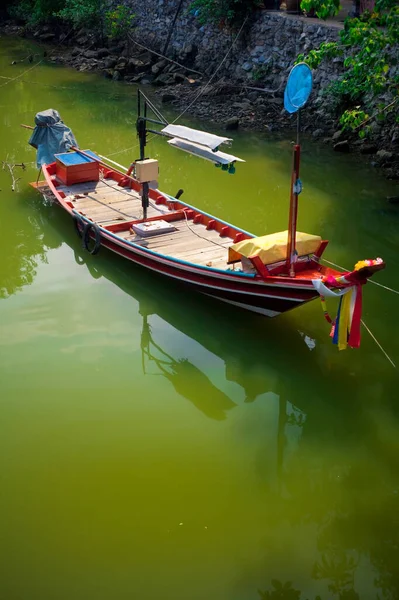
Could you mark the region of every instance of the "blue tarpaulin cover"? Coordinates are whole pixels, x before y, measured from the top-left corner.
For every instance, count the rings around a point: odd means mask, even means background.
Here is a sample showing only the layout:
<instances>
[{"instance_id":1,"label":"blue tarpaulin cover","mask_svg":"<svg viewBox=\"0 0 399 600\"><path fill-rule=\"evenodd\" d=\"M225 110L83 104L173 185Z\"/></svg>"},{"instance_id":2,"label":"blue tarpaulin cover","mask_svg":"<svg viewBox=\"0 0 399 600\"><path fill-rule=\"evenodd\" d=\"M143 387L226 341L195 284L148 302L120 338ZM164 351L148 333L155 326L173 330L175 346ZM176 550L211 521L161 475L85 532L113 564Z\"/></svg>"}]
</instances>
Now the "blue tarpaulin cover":
<instances>
[{"instance_id":1,"label":"blue tarpaulin cover","mask_svg":"<svg viewBox=\"0 0 399 600\"><path fill-rule=\"evenodd\" d=\"M303 63L299 63L293 67L290 73L285 90L284 97L284 106L287 111L292 114L305 105L311 92L313 84L313 79L311 70L307 64Z\"/></svg>"},{"instance_id":2,"label":"blue tarpaulin cover","mask_svg":"<svg viewBox=\"0 0 399 600\"><path fill-rule=\"evenodd\" d=\"M58 112L52 108L44 111L37 113L35 117L35 129L29 141L30 145L37 149L37 167L39 168L44 164L49 164L55 161L54 155L60 153L68 151L73 146L79 147L70 128L64 124Z\"/></svg>"}]
</instances>

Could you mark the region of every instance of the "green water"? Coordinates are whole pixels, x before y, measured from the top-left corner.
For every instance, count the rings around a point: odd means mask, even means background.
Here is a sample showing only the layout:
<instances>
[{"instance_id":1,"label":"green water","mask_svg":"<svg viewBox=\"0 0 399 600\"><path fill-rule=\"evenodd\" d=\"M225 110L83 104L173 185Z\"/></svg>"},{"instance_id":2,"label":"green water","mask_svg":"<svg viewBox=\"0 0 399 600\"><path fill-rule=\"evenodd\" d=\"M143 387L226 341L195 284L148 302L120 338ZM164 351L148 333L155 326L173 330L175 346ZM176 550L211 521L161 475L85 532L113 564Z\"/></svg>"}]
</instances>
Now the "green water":
<instances>
[{"instance_id":1,"label":"green water","mask_svg":"<svg viewBox=\"0 0 399 600\"><path fill-rule=\"evenodd\" d=\"M0 169L0 600L246 600L297 599L287 582L306 599L399 599L399 420L397 372L365 332L360 350L340 352L331 344L318 301L270 321L182 292L180 288L102 251L96 258L85 254L68 218L56 207L47 205L27 184L38 176L31 163L12 192L9 173ZM398 190L357 157L336 155L305 140L299 229L331 239L326 258L350 268L358 259L383 255L388 265L377 281L398 289L399 211L384 200ZM32 123L36 112L53 106L73 129L81 146L109 155L136 144L133 129L135 114L134 88L106 81L98 77L43 63L10 84L0 78L0 160L33 162L36 156L20 123ZM185 200L259 235L286 228L291 147L290 139L275 140L265 135L236 133L233 152L247 160L234 177L168 147L160 138L150 144L149 153L161 161L161 188L173 194L182 186ZM398 297L370 284L365 290L364 319L393 360L399 362ZM33 65L9 63L30 53L29 42L0 39L0 76L14 77ZM124 165L137 157L137 148L113 156Z\"/></svg>"}]
</instances>

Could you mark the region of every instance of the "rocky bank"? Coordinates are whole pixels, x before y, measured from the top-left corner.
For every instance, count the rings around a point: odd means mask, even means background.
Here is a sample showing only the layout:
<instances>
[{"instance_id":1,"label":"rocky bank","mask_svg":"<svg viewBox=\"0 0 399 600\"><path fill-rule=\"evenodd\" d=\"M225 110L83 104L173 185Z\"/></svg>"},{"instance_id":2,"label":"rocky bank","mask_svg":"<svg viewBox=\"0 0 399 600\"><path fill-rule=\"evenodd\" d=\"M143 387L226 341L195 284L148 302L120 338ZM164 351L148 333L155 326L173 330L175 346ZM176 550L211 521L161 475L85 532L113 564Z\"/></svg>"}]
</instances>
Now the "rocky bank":
<instances>
[{"instance_id":1,"label":"rocky bank","mask_svg":"<svg viewBox=\"0 0 399 600\"><path fill-rule=\"evenodd\" d=\"M243 28L238 38L236 32L198 25L196 16L184 9L171 30L177 1L148 0L144 5L134 0L125 0L136 15L135 26L128 41L110 41L96 32L83 29L77 32L57 31L47 26L31 31L7 22L2 29L4 33L16 35L31 35L41 43L56 44L48 53L49 60L71 66L81 71L98 71L111 80L154 87L160 103L172 104L176 109L212 122L228 130L240 128L274 132L295 129L296 117L290 117L283 109L283 92L287 76L298 54L319 46L321 42L338 39L339 27L276 12L257 11ZM341 132L335 107L324 91L341 71L344 59L336 58L321 65L314 75L314 90L308 105L302 116L302 129L320 141L330 144L339 152L358 152L374 167L383 168L387 177L399 180L399 128L389 117L384 122L372 121L371 136L364 142L357 135ZM170 42L166 51L167 59L159 56L164 50L165 32L171 32Z\"/></svg>"}]
</instances>

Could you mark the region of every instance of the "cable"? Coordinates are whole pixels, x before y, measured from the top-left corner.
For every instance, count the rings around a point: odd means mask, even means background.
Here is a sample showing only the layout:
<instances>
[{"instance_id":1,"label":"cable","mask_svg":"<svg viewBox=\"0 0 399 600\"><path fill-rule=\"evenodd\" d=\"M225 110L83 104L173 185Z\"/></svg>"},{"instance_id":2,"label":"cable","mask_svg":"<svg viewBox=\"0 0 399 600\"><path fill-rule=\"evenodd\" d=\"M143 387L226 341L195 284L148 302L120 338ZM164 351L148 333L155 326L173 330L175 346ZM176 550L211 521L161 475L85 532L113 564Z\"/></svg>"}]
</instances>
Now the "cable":
<instances>
[{"instance_id":1,"label":"cable","mask_svg":"<svg viewBox=\"0 0 399 600\"><path fill-rule=\"evenodd\" d=\"M19 79L32 70L38 66L44 61L46 57L43 57L41 60L31 67L15 77L10 79L1 85L0 84L0 88L4 87L10 83L15 81ZM71 28L67 35L63 38L62 43L66 40L73 31L75 29ZM61 42L50 52L49 56L51 56L61 44Z\"/></svg>"},{"instance_id":2,"label":"cable","mask_svg":"<svg viewBox=\"0 0 399 600\"><path fill-rule=\"evenodd\" d=\"M128 36L129 38L133 43L149 52L164 59L165 59L170 62L177 65L182 68L188 71L193 72L202 76L204 74L203 73L187 67L153 50L141 44L135 40L129 35Z\"/></svg>"},{"instance_id":3,"label":"cable","mask_svg":"<svg viewBox=\"0 0 399 600\"><path fill-rule=\"evenodd\" d=\"M209 241L214 244L226 250L226 247L222 244L221 244L216 241L201 235L193 230L189 224L188 221L187 213L188 212L184 211L185 218L187 227L188 227L190 231L198 237L207 241Z\"/></svg>"},{"instance_id":4,"label":"cable","mask_svg":"<svg viewBox=\"0 0 399 600\"><path fill-rule=\"evenodd\" d=\"M229 49L221 62L213 74L203 88L199 92L193 100L184 110L173 122L174 123L184 115L194 104L199 98L206 90L216 75L223 65L234 46L244 27L249 17L247 16L241 26Z\"/></svg>"},{"instance_id":5,"label":"cable","mask_svg":"<svg viewBox=\"0 0 399 600\"><path fill-rule=\"evenodd\" d=\"M387 359L395 369L397 368L395 363L393 361L389 356L382 346L378 341L371 331L362 319L361 321L362 325L364 326L366 330L370 335Z\"/></svg>"}]
</instances>

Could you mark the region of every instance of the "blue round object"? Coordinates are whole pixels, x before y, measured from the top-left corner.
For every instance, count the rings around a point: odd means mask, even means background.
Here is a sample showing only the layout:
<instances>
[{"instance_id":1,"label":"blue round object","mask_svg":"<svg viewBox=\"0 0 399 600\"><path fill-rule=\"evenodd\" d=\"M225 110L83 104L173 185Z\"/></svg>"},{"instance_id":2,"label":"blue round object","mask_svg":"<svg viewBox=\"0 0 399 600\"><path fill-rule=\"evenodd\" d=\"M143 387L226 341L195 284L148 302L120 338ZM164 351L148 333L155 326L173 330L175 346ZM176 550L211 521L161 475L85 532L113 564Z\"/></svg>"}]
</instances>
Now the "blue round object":
<instances>
[{"instance_id":1,"label":"blue round object","mask_svg":"<svg viewBox=\"0 0 399 600\"><path fill-rule=\"evenodd\" d=\"M284 107L291 114L296 112L306 104L313 86L313 79L311 70L306 63L299 63L293 67L289 75L284 94Z\"/></svg>"}]
</instances>

